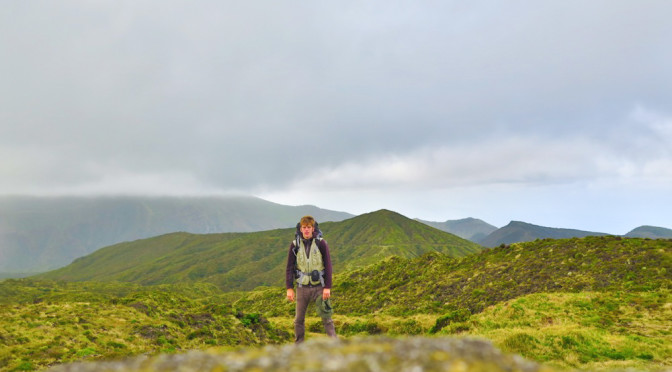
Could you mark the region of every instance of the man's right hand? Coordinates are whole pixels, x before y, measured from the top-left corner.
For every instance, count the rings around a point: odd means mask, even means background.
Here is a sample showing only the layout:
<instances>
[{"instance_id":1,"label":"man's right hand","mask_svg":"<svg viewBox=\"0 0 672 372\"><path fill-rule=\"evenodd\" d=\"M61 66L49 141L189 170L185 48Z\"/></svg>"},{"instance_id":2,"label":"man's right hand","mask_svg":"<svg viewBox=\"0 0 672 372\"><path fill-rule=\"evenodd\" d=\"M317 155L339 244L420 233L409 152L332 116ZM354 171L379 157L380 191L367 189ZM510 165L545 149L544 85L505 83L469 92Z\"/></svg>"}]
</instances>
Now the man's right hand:
<instances>
[{"instance_id":1,"label":"man's right hand","mask_svg":"<svg viewBox=\"0 0 672 372\"><path fill-rule=\"evenodd\" d=\"M288 301L293 302L295 301L295 293L293 289L292 288L288 288L290 289L287 289L287 293L286 296Z\"/></svg>"}]
</instances>

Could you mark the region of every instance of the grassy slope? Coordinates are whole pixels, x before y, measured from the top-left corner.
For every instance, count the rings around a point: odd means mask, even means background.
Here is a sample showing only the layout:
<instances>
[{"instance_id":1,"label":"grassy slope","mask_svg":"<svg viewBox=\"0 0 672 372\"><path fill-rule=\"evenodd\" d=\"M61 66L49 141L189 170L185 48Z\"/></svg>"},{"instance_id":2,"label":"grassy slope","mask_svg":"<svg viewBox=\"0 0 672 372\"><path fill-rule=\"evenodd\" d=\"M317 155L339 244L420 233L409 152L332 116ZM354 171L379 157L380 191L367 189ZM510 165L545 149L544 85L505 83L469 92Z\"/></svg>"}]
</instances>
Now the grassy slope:
<instances>
[{"instance_id":1,"label":"grassy slope","mask_svg":"<svg viewBox=\"0 0 672 372\"><path fill-rule=\"evenodd\" d=\"M589 237L580 239L544 240L488 250L459 259L433 253L416 258L390 258L366 268L336 275L334 294L336 330L343 336L374 334L406 335L429 334L487 337L503 350L560 367L577 367L593 370L633 367L649 370L672 366L672 333L669 320L672 314L672 240L625 239L616 237ZM275 342L290 339L293 306L284 300L284 291L281 287L260 288L252 292L222 293L214 286L205 284L145 288L129 283L32 283L28 281L5 281L0 284L0 298L9 304L0 305L0 351L0 366L9 370L27 363L42 363L91 358L95 359L147 352L226 345L246 335L260 333L244 342ZM313 317L306 322L312 337L321 331L321 321ZM262 313L275 325L265 324L257 313ZM214 319L204 330L202 319ZM92 320L96 310L106 315Z\"/></svg>"},{"instance_id":2,"label":"grassy slope","mask_svg":"<svg viewBox=\"0 0 672 372\"><path fill-rule=\"evenodd\" d=\"M11 280L0 283L0 292L3 296L0 302L0 370L30 370L43 368L51 364L79 360L116 358L132 355L206 348L214 346L236 346L288 342L290 335L287 331L278 330L258 315L241 313L218 301L208 300L219 290L207 285L143 287L126 283L99 283L93 282L71 283L39 282L24 280Z\"/></svg>"},{"instance_id":3,"label":"grassy slope","mask_svg":"<svg viewBox=\"0 0 672 372\"><path fill-rule=\"evenodd\" d=\"M481 313L462 320L448 315L436 321L445 326L439 331L439 335L467 335L487 338L504 352L519 354L527 358L550 365L566 368L580 368L588 370L603 370L633 368L640 370L660 370L672 367L672 331L669 326L672 315L672 294L668 288L643 292L623 292L619 291L564 293L540 293L524 296L491 306Z\"/></svg>"},{"instance_id":4,"label":"grassy slope","mask_svg":"<svg viewBox=\"0 0 672 372\"><path fill-rule=\"evenodd\" d=\"M672 272L668 268L672 267L672 241L649 241L624 239L613 237L588 237L583 239L549 240L517 244L504 248L497 248L459 259L435 255L429 255L410 261L392 259L382 263L372 270L353 272L339 282L334 290L342 293L349 312L363 313L379 311L400 314L408 312L438 312L460 307L476 314L487 306L523 295L540 292L574 292L584 290L642 290L651 289L672 281Z\"/></svg>"},{"instance_id":5,"label":"grassy slope","mask_svg":"<svg viewBox=\"0 0 672 372\"><path fill-rule=\"evenodd\" d=\"M653 371L672 366L672 293L672 240L625 239L617 237L589 237L580 239L544 240L488 250L459 259L432 254L415 259L392 258L371 267L337 276L334 289L335 321L340 334L415 334L432 333L484 337L491 340L504 351L522 354L531 359L560 367L605 370L630 367ZM284 291L280 288L267 288L241 294L236 306L247 311L264 313L283 328L291 332L292 305L282 301ZM321 332L319 319L313 318L306 324L315 332Z\"/></svg>"},{"instance_id":6,"label":"grassy slope","mask_svg":"<svg viewBox=\"0 0 672 372\"><path fill-rule=\"evenodd\" d=\"M504 352L518 354L535 361L559 368L579 368L592 371L632 368L655 371L672 367L672 332L668 321L672 318L672 294L668 289L643 292L617 292L539 293L523 296L488 307L482 313L472 314L453 311L440 316L423 314L396 316L384 314L354 316L346 314L335 314L334 321L339 335L346 337L368 335L427 335L486 338ZM318 317L308 317L307 324L311 337L324 337L321 322ZM292 317L284 316L269 318L274 324L288 332L292 332Z\"/></svg>"},{"instance_id":7,"label":"grassy slope","mask_svg":"<svg viewBox=\"0 0 672 372\"><path fill-rule=\"evenodd\" d=\"M438 254L428 254L415 259L390 258L369 267L348 272L336 276L333 291L341 312L352 314L382 313L392 315L423 313L437 314L462 308L472 313L478 313L488 306L524 295L543 292L566 292L615 290L634 291L651 290L666 286L672 287L672 240L625 239L618 237L587 237L581 238L554 240L549 239L490 249L458 259ZM285 309L269 306L278 290L273 288L249 293L241 298L239 305L252 311L265 312L271 317L279 314Z\"/></svg>"},{"instance_id":8,"label":"grassy slope","mask_svg":"<svg viewBox=\"0 0 672 372\"><path fill-rule=\"evenodd\" d=\"M244 314L225 304L215 288L206 285L143 287L117 283L72 283L30 282L23 280L0 283L3 299L7 299L8 290L13 290L15 303L0 305L0 370L29 370L67 361L108 359L147 353L172 352L190 349L207 349L264 343L289 342L293 327L291 315L269 318L271 325L257 314ZM527 358L553 366L600 370L631 367L653 371L672 366L672 333L668 324L672 314L672 295L667 288L643 292L621 292L535 293L496 304L477 314L450 311L442 315L420 314L397 316L384 314L354 315L338 313L334 318L337 331L341 337L387 334L392 336L415 335L465 336L487 338L504 352L521 354ZM309 338L324 337L320 319L313 316L306 319ZM277 293L276 302L283 301L281 293Z\"/></svg>"},{"instance_id":9,"label":"grassy slope","mask_svg":"<svg viewBox=\"0 0 672 372\"><path fill-rule=\"evenodd\" d=\"M394 255L407 258L417 257L429 252L437 252L454 257L461 257L478 252L482 249L479 245L446 232L433 228L394 212L386 210L381 210L339 222L321 224L321 228L326 234L332 253L335 270L341 272L373 263Z\"/></svg>"},{"instance_id":10,"label":"grassy slope","mask_svg":"<svg viewBox=\"0 0 672 372\"><path fill-rule=\"evenodd\" d=\"M616 369L634 368L638 371L663 371L672 367L672 331L669 326L672 315L672 294L669 289L659 289L652 291L623 292L619 291L563 293L537 293L519 297L487 307L480 313L475 314L459 311L449 311L442 315L418 314L402 316L383 314L354 315L337 313L334 318L337 332L344 337L387 334L393 336L410 335L472 337L488 339L503 352L521 355L528 359L561 369L581 369L591 371L610 371ZM320 319L314 316L306 319L309 338L325 337ZM293 328L292 317L286 316L268 318L273 323L291 334Z\"/></svg>"},{"instance_id":11,"label":"grassy slope","mask_svg":"<svg viewBox=\"0 0 672 372\"><path fill-rule=\"evenodd\" d=\"M261 285L282 285L284 278L284 271L289 245L294 235L294 229L279 229L264 232L197 235L184 233L177 233L106 247L63 268L36 277L41 279L72 280L126 281L147 284L178 283L201 281L213 283L225 290L249 290ZM330 246L335 272L361 267L393 255L405 257L416 257L428 252L438 252L455 256L461 256L479 251L481 247L476 244L389 211L379 211L340 222L324 223L321 227Z\"/></svg>"}]
</instances>

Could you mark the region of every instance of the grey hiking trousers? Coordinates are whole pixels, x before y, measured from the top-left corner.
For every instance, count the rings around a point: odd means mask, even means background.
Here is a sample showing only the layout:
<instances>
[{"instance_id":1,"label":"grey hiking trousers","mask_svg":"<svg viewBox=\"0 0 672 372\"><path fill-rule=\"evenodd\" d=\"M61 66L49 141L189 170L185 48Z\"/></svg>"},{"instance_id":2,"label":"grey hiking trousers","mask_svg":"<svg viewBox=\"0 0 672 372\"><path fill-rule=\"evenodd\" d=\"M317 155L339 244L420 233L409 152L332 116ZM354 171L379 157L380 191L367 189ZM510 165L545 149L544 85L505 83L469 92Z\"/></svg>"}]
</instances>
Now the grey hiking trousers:
<instances>
[{"instance_id":1,"label":"grey hiking trousers","mask_svg":"<svg viewBox=\"0 0 672 372\"><path fill-rule=\"evenodd\" d=\"M309 304L315 302L317 313L322 319L326 334L330 337L337 338L333 321L331 317L333 311L331 309L325 310L322 298L323 286L318 286L312 287L304 286L297 288L296 299L296 316L294 321L295 335L295 343L298 344L304 341L305 337L305 317Z\"/></svg>"}]
</instances>

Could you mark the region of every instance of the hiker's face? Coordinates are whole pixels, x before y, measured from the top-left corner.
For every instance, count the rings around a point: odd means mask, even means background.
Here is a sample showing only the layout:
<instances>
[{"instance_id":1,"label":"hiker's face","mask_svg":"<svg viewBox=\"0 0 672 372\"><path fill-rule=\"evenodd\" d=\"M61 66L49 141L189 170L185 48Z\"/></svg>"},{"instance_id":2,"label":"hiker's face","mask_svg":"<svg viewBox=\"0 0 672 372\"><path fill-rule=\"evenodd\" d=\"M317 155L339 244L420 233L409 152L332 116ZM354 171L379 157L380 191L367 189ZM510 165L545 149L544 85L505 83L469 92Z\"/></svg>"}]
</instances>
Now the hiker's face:
<instances>
[{"instance_id":1,"label":"hiker's face","mask_svg":"<svg viewBox=\"0 0 672 372\"><path fill-rule=\"evenodd\" d=\"M314 230L314 227L311 225L302 225L301 227L301 231L304 239L307 239L312 238Z\"/></svg>"}]
</instances>

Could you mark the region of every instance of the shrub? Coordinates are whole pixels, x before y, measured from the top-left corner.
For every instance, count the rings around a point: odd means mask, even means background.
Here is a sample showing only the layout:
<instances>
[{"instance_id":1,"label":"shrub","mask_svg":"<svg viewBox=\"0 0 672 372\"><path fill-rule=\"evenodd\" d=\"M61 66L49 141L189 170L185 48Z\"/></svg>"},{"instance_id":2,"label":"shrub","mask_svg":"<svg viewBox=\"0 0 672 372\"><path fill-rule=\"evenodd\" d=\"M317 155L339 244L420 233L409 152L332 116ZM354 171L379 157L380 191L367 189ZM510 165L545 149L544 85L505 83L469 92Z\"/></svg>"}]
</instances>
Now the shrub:
<instances>
[{"instance_id":1,"label":"shrub","mask_svg":"<svg viewBox=\"0 0 672 372\"><path fill-rule=\"evenodd\" d=\"M445 327L450 324L456 322L463 322L469 319L471 315L471 311L464 309L459 309L450 312L438 318L437 319L434 326L429 330L429 333L434 334L438 332Z\"/></svg>"},{"instance_id":2,"label":"shrub","mask_svg":"<svg viewBox=\"0 0 672 372\"><path fill-rule=\"evenodd\" d=\"M31 371L35 370L35 368L31 362L27 361L24 361L12 370L17 371Z\"/></svg>"},{"instance_id":3,"label":"shrub","mask_svg":"<svg viewBox=\"0 0 672 372\"><path fill-rule=\"evenodd\" d=\"M258 313L253 313L249 314L246 314L241 317L240 318L241 323L247 327L248 327L255 324L259 324L261 320L261 315Z\"/></svg>"},{"instance_id":4,"label":"shrub","mask_svg":"<svg viewBox=\"0 0 672 372\"><path fill-rule=\"evenodd\" d=\"M112 341L108 341L107 344L107 346L117 349L125 349L127 346L125 344Z\"/></svg>"},{"instance_id":5,"label":"shrub","mask_svg":"<svg viewBox=\"0 0 672 372\"><path fill-rule=\"evenodd\" d=\"M390 328L389 327L388 333L392 335L417 335L423 333L423 328L416 320L410 319L402 321L400 320L394 322Z\"/></svg>"},{"instance_id":6,"label":"shrub","mask_svg":"<svg viewBox=\"0 0 672 372\"><path fill-rule=\"evenodd\" d=\"M384 332L379 325L375 322L369 321L360 322L358 319L354 324L347 323L343 323L343 324L338 332L347 335L359 334L363 333L371 335L376 335Z\"/></svg>"}]
</instances>

